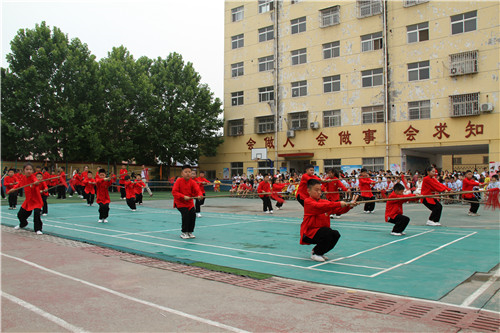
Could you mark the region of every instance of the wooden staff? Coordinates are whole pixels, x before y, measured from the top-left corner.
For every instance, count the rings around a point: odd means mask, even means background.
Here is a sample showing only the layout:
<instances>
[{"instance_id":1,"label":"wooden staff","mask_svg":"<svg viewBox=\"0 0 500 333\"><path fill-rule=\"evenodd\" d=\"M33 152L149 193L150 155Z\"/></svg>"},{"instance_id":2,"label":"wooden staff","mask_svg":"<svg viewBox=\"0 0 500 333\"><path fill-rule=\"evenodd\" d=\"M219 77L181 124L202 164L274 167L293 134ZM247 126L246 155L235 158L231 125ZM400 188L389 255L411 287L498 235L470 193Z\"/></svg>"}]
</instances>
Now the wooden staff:
<instances>
[{"instance_id":1,"label":"wooden staff","mask_svg":"<svg viewBox=\"0 0 500 333\"><path fill-rule=\"evenodd\" d=\"M438 193L440 194L424 195L407 197L393 198L388 198L372 200L364 200L360 202L364 203L381 202L391 201L406 200L404 201L425 198L434 198L459 194L475 193L479 193L486 192L483 190L478 190L474 191L468 191L450 192Z\"/></svg>"},{"instance_id":2,"label":"wooden staff","mask_svg":"<svg viewBox=\"0 0 500 333\"><path fill-rule=\"evenodd\" d=\"M49 178L38 181L28 184L18 187L12 189L7 192L7 194L12 193L12 192L32 185L37 185L37 184L51 180L60 178L60 176L56 176L56 177Z\"/></svg>"}]
</instances>

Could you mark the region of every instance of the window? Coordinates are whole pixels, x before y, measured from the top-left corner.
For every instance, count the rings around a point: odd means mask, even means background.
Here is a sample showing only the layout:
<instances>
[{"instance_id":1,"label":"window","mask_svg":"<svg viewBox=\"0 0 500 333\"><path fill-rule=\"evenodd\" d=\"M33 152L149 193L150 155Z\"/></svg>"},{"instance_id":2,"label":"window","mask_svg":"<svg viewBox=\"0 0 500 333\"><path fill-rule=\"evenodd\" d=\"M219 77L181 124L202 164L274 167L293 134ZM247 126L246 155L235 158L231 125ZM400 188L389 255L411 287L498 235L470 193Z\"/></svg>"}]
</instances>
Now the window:
<instances>
[{"instance_id":1,"label":"window","mask_svg":"<svg viewBox=\"0 0 500 333\"><path fill-rule=\"evenodd\" d=\"M228 136L238 136L243 135L244 121L244 119L239 119L235 120L229 120L228 123Z\"/></svg>"},{"instance_id":2,"label":"window","mask_svg":"<svg viewBox=\"0 0 500 333\"><path fill-rule=\"evenodd\" d=\"M274 9L274 0L259 0L258 3L259 13L263 13L268 12Z\"/></svg>"},{"instance_id":3,"label":"window","mask_svg":"<svg viewBox=\"0 0 500 333\"><path fill-rule=\"evenodd\" d=\"M418 24L407 26L407 41L408 43L412 43L424 41L429 40L429 33L428 22L424 22Z\"/></svg>"},{"instance_id":4,"label":"window","mask_svg":"<svg viewBox=\"0 0 500 333\"><path fill-rule=\"evenodd\" d=\"M306 63L307 61L307 53L306 48L301 49L292 51L291 52L292 65L296 65Z\"/></svg>"},{"instance_id":5,"label":"window","mask_svg":"<svg viewBox=\"0 0 500 333\"><path fill-rule=\"evenodd\" d=\"M340 53L340 42L338 41L334 41L336 42L332 42L324 44L323 45L323 58L326 59L332 58L335 57L339 57Z\"/></svg>"},{"instance_id":6,"label":"window","mask_svg":"<svg viewBox=\"0 0 500 333\"><path fill-rule=\"evenodd\" d=\"M308 114L307 110L302 112L297 112L289 113L289 120L290 124L289 129L294 130L308 129Z\"/></svg>"},{"instance_id":7,"label":"window","mask_svg":"<svg viewBox=\"0 0 500 333\"><path fill-rule=\"evenodd\" d=\"M274 171L272 167L272 162L270 161L260 161L259 160L257 170L258 168L258 173L259 173L263 175L273 175L274 173Z\"/></svg>"},{"instance_id":8,"label":"window","mask_svg":"<svg viewBox=\"0 0 500 333\"><path fill-rule=\"evenodd\" d=\"M260 134L265 133L271 133L275 131L275 117L273 116L266 116L264 117L257 117L255 118L256 128L256 133Z\"/></svg>"},{"instance_id":9,"label":"window","mask_svg":"<svg viewBox=\"0 0 500 333\"><path fill-rule=\"evenodd\" d=\"M231 37L232 41L232 49L235 49L240 48L244 46L244 34L240 34L240 35L233 36Z\"/></svg>"},{"instance_id":10,"label":"window","mask_svg":"<svg viewBox=\"0 0 500 333\"><path fill-rule=\"evenodd\" d=\"M231 162L231 177L233 177L237 175L241 175L240 176L243 174L243 162Z\"/></svg>"},{"instance_id":11,"label":"window","mask_svg":"<svg viewBox=\"0 0 500 333\"><path fill-rule=\"evenodd\" d=\"M244 101L244 92L242 91L238 91L240 92L235 92L231 93L231 105L234 106L243 105Z\"/></svg>"},{"instance_id":12,"label":"window","mask_svg":"<svg viewBox=\"0 0 500 333\"><path fill-rule=\"evenodd\" d=\"M259 42L263 42L265 41L272 40L274 37L274 30L273 26L270 26L266 27L259 29Z\"/></svg>"},{"instance_id":13,"label":"window","mask_svg":"<svg viewBox=\"0 0 500 333\"><path fill-rule=\"evenodd\" d=\"M483 156L483 164L489 164L489 156Z\"/></svg>"},{"instance_id":14,"label":"window","mask_svg":"<svg viewBox=\"0 0 500 333\"><path fill-rule=\"evenodd\" d=\"M231 65L231 75L232 77L236 77L244 75L244 71L243 62L239 62Z\"/></svg>"},{"instance_id":15,"label":"window","mask_svg":"<svg viewBox=\"0 0 500 333\"><path fill-rule=\"evenodd\" d=\"M303 17L292 20L291 21L291 33L294 34L306 31L306 17Z\"/></svg>"},{"instance_id":16,"label":"window","mask_svg":"<svg viewBox=\"0 0 500 333\"><path fill-rule=\"evenodd\" d=\"M207 179L212 180L210 179L215 180L216 176L216 171L214 170L207 170L205 171L206 177Z\"/></svg>"},{"instance_id":17,"label":"window","mask_svg":"<svg viewBox=\"0 0 500 333\"><path fill-rule=\"evenodd\" d=\"M455 95L450 96L450 105L451 117L466 116L472 115L476 115L480 114L479 105L479 93L472 93L468 94Z\"/></svg>"},{"instance_id":18,"label":"window","mask_svg":"<svg viewBox=\"0 0 500 333\"><path fill-rule=\"evenodd\" d=\"M325 159L324 162L324 171L325 173L327 169L332 168L332 169L340 171L341 169L341 159Z\"/></svg>"},{"instance_id":19,"label":"window","mask_svg":"<svg viewBox=\"0 0 500 333\"><path fill-rule=\"evenodd\" d=\"M462 158L460 157L456 157L452 158L452 163L455 165L461 165L462 163Z\"/></svg>"},{"instance_id":20,"label":"window","mask_svg":"<svg viewBox=\"0 0 500 333\"><path fill-rule=\"evenodd\" d=\"M341 126L341 111L339 110L329 110L323 112L323 127L334 127Z\"/></svg>"},{"instance_id":21,"label":"window","mask_svg":"<svg viewBox=\"0 0 500 333\"><path fill-rule=\"evenodd\" d=\"M380 85L384 84L383 83L383 69L381 68L377 69L362 71L362 86L365 87L370 87Z\"/></svg>"},{"instance_id":22,"label":"window","mask_svg":"<svg viewBox=\"0 0 500 333\"><path fill-rule=\"evenodd\" d=\"M300 2L301 1L303 0L291 0L291 3L292 5Z\"/></svg>"},{"instance_id":23,"label":"window","mask_svg":"<svg viewBox=\"0 0 500 333\"><path fill-rule=\"evenodd\" d=\"M232 15L232 22L235 22L243 20L244 14L244 6L240 6L235 8L234 7L231 11Z\"/></svg>"},{"instance_id":24,"label":"window","mask_svg":"<svg viewBox=\"0 0 500 333\"><path fill-rule=\"evenodd\" d=\"M476 50L474 51L469 51L450 55L450 76L469 74L478 72L478 51Z\"/></svg>"},{"instance_id":25,"label":"window","mask_svg":"<svg viewBox=\"0 0 500 333\"><path fill-rule=\"evenodd\" d=\"M380 105L376 106L362 107L362 123L365 124L380 123L384 122L384 110L383 105Z\"/></svg>"},{"instance_id":26,"label":"window","mask_svg":"<svg viewBox=\"0 0 500 333\"><path fill-rule=\"evenodd\" d=\"M362 36L361 37L361 46L362 52L364 52L381 49L383 44L382 32L379 32L375 33Z\"/></svg>"},{"instance_id":27,"label":"window","mask_svg":"<svg viewBox=\"0 0 500 333\"><path fill-rule=\"evenodd\" d=\"M259 72L273 70L274 68L274 56L272 55L270 56L259 58Z\"/></svg>"},{"instance_id":28,"label":"window","mask_svg":"<svg viewBox=\"0 0 500 333\"><path fill-rule=\"evenodd\" d=\"M339 6L335 6L333 7L327 8L320 11L321 21L321 25L320 23L321 28L322 28L338 24L340 23L340 17Z\"/></svg>"},{"instance_id":29,"label":"window","mask_svg":"<svg viewBox=\"0 0 500 333\"><path fill-rule=\"evenodd\" d=\"M408 7L416 5L430 1L428 0L404 0L404 7Z\"/></svg>"},{"instance_id":30,"label":"window","mask_svg":"<svg viewBox=\"0 0 500 333\"><path fill-rule=\"evenodd\" d=\"M409 118L410 120L425 119L429 119L430 117L430 100L424 100L422 101L418 101L408 102L408 108Z\"/></svg>"},{"instance_id":31,"label":"window","mask_svg":"<svg viewBox=\"0 0 500 333\"><path fill-rule=\"evenodd\" d=\"M340 91L340 75L335 75L333 76L323 77L324 94L325 93L327 93L336 91Z\"/></svg>"},{"instance_id":32,"label":"window","mask_svg":"<svg viewBox=\"0 0 500 333\"><path fill-rule=\"evenodd\" d=\"M371 16L376 15L382 13L382 7L381 0L357 0L357 6L358 18L362 18Z\"/></svg>"},{"instance_id":33,"label":"window","mask_svg":"<svg viewBox=\"0 0 500 333\"><path fill-rule=\"evenodd\" d=\"M429 79L430 73L430 68L429 61L423 61L421 62L411 63L407 65L408 67L408 81L413 81L420 80Z\"/></svg>"},{"instance_id":34,"label":"window","mask_svg":"<svg viewBox=\"0 0 500 333\"><path fill-rule=\"evenodd\" d=\"M259 102L264 102L274 100L274 88L273 86L269 86L267 87L259 88Z\"/></svg>"},{"instance_id":35,"label":"window","mask_svg":"<svg viewBox=\"0 0 500 333\"><path fill-rule=\"evenodd\" d=\"M292 93L292 97L297 97L306 96L307 94L307 81L305 80L301 81L293 82L291 83Z\"/></svg>"},{"instance_id":36,"label":"window","mask_svg":"<svg viewBox=\"0 0 500 333\"><path fill-rule=\"evenodd\" d=\"M380 157L378 158L362 158L362 167L365 168L370 171L384 170L384 157Z\"/></svg>"},{"instance_id":37,"label":"window","mask_svg":"<svg viewBox=\"0 0 500 333\"><path fill-rule=\"evenodd\" d=\"M472 11L467 13L451 16L451 23L452 35L457 34L477 30L477 11Z\"/></svg>"}]
</instances>

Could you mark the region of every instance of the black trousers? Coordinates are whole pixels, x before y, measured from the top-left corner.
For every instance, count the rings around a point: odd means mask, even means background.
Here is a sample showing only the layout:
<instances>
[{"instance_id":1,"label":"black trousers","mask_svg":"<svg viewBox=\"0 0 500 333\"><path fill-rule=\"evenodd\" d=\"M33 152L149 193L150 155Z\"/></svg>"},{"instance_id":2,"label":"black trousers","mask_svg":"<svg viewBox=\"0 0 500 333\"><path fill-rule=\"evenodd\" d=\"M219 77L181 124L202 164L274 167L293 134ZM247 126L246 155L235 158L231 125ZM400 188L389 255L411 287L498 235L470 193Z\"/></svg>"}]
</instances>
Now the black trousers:
<instances>
[{"instance_id":1,"label":"black trousers","mask_svg":"<svg viewBox=\"0 0 500 333\"><path fill-rule=\"evenodd\" d=\"M423 200L424 207L425 205L430 211L431 209L431 213L429 217L429 220L435 222L439 222L441 216L442 210L442 206L439 201L435 200L435 204L429 203L425 197Z\"/></svg>"},{"instance_id":2,"label":"black trousers","mask_svg":"<svg viewBox=\"0 0 500 333\"><path fill-rule=\"evenodd\" d=\"M478 210L480 205L479 202L478 198L474 196L474 198L467 198L466 200L470 202L471 206L469 211L472 213L477 213Z\"/></svg>"},{"instance_id":3,"label":"black trousers","mask_svg":"<svg viewBox=\"0 0 500 333\"><path fill-rule=\"evenodd\" d=\"M297 195L296 198L299 203L304 207L304 200L299 196L301 195Z\"/></svg>"},{"instance_id":4,"label":"black trousers","mask_svg":"<svg viewBox=\"0 0 500 333\"><path fill-rule=\"evenodd\" d=\"M273 210L271 200L269 196L265 196L261 198L263 202L263 211L265 212L269 210L270 211L272 211Z\"/></svg>"},{"instance_id":5,"label":"black trousers","mask_svg":"<svg viewBox=\"0 0 500 333\"><path fill-rule=\"evenodd\" d=\"M48 207L47 200L47 196L43 195L42 196L43 203L42 214L48 214Z\"/></svg>"},{"instance_id":6,"label":"black trousers","mask_svg":"<svg viewBox=\"0 0 500 333\"><path fill-rule=\"evenodd\" d=\"M143 202L143 195L142 193L140 194L136 194L135 198L135 202L138 204Z\"/></svg>"},{"instance_id":7,"label":"black trousers","mask_svg":"<svg viewBox=\"0 0 500 333\"><path fill-rule=\"evenodd\" d=\"M126 202L129 207L130 208L134 210L136 209L136 207L135 198L128 198L127 197Z\"/></svg>"},{"instance_id":8,"label":"black trousers","mask_svg":"<svg viewBox=\"0 0 500 333\"><path fill-rule=\"evenodd\" d=\"M28 211L21 207L17 215L20 222L20 227L23 228L27 226L28 224L28 220L27 222L28 217L32 214L32 211ZM34 221L34 231L41 231L43 226L43 225L40 214L41 214L41 209L38 209L38 208L33 210L34 214L33 223Z\"/></svg>"},{"instance_id":9,"label":"black trousers","mask_svg":"<svg viewBox=\"0 0 500 333\"><path fill-rule=\"evenodd\" d=\"M276 207L281 208L283 206L283 202L278 202L277 200Z\"/></svg>"},{"instance_id":10,"label":"black trousers","mask_svg":"<svg viewBox=\"0 0 500 333\"><path fill-rule=\"evenodd\" d=\"M375 206L375 202L370 202L372 203L365 203L364 206L364 211L370 211L370 212L374 210ZM373 196L369 198L360 196L361 201L369 200L373 200L376 198Z\"/></svg>"},{"instance_id":11,"label":"black trousers","mask_svg":"<svg viewBox=\"0 0 500 333\"><path fill-rule=\"evenodd\" d=\"M125 198L126 198L126 192L125 187L124 185L120 185L120 194L122 199Z\"/></svg>"},{"instance_id":12,"label":"black trousers","mask_svg":"<svg viewBox=\"0 0 500 333\"><path fill-rule=\"evenodd\" d=\"M311 239L306 236L303 236L303 241L310 244L317 244L313 249L313 253L317 255L322 255L328 252L334 248L338 241L340 237L340 233L336 230L326 227L322 227L316 232L315 236Z\"/></svg>"},{"instance_id":13,"label":"black trousers","mask_svg":"<svg viewBox=\"0 0 500 333\"><path fill-rule=\"evenodd\" d=\"M201 209L201 207L204 203L205 201L205 197L202 198L204 199L198 200L200 199L195 199L195 207L196 213L200 213Z\"/></svg>"},{"instance_id":14,"label":"black trousers","mask_svg":"<svg viewBox=\"0 0 500 333\"><path fill-rule=\"evenodd\" d=\"M110 208L109 207L109 203L106 204L102 203L98 203L99 207L99 219L101 220L105 219L109 216L109 212Z\"/></svg>"},{"instance_id":15,"label":"black trousers","mask_svg":"<svg viewBox=\"0 0 500 333\"><path fill-rule=\"evenodd\" d=\"M180 207L182 208L177 207L177 208L181 214L182 220L182 226L181 231L184 233L194 232L195 225L196 219L196 211L194 207L190 209L186 207Z\"/></svg>"},{"instance_id":16,"label":"black trousers","mask_svg":"<svg viewBox=\"0 0 500 333\"><path fill-rule=\"evenodd\" d=\"M94 202L94 197L95 195L91 193L86 193L87 203L87 204L92 205Z\"/></svg>"},{"instance_id":17,"label":"black trousers","mask_svg":"<svg viewBox=\"0 0 500 333\"><path fill-rule=\"evenodd\" d=\"M17 191L15 191L11 193L10 192L8 200L9 202L9 207L13 207L15 208L17 204L17 199L18 195Z\"/></svg>"},{"instance_id":18,"label":"black trousers","mask_svg":"<svg viewBox=\"0 0 500 333\"><path fill-rule=\"evenodd\" d=\"M58 185L57 187L58 199L66 199L66 187L63 185Z\"/></svg>"},{"instance_id":19,"label":"black trousers","mask_svg":"<svg viewBox=\"0 0 500 333\"><path fill-rule=\"evenodd\" d=\"M388 222L393 223L394 225L392 232L399 233L403 232L409 223L410 222L410 218L404 215L398 215L393 219L389 218Z\"/></svg>"}]
</instances>

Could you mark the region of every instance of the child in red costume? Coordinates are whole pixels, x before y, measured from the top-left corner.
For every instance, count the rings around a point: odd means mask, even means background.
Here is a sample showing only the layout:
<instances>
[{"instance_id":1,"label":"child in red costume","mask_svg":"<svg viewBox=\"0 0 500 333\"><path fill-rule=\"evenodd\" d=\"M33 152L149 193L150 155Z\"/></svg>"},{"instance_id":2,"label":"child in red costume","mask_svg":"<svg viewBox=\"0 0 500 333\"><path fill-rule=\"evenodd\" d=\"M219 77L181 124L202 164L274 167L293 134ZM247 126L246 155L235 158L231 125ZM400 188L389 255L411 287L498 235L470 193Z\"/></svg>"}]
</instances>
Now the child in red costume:
<instances>
[{"instance_id":1,"label":"child in red costume","mask_svg":"<svg viewBox=\"0 0 500 333\"><path fill-rule=\"evenodd\" d=\"M340 201L340 197L339 188L345 192L350 192L350 190L345 187L342 183L339 178L338 172L330 168L326 170L328 176L325 180L328 182L323 183L323 188L325 192L334 192L332 193L326 193L326 199L330 201L335 202ZM329 217L334 218L340 218L340 214L333 214Z\"/></svg>"},{"instance_id":2,"label":"child in red costume","mask_svg":"<svg viewBox=\"0 0 500 333\"><path fill-rule=\"evenodd\" d=\"M99 178L95 179L96 187L95 185L96 191L96 197L97 195L96 201L99 206L99 216L98 223L108 223L107 217L109 216L109 202L110 204L109 188L112 184L112 179L106 176L106 171L103 169L99 169Z\"/></svg>"},{"instance_id":3,"label":"child in red costume","mask_svg":"<svg viewBox=\"0 0 500 333\"><path fill-rule=\"evenodd\" d=\"M337 202L333 202L321 199L321 181L316 179L310 179L307 184L309 197L304 200L304 216L300 231L300 244L305 245L312 244L316 244L312 251L311 259L315 261L323 262L328 259L324 254L334 248L340 237L340 233L336 230L330 229L330 214L343 214L350 210L352 206L357 205L356 203L347 203L343 201Z\"/></svg>"},{"instance_id":4,"label":"child in red costume","mask_svg":"<svg viewBox=\"0 0 500 333\"><path fill-rule=\"evenodd\" d=\"M84 192L87 199L87 204L88 206L92 206L94 202L95 190L95 180L92 176L92 172L88 170L87 176L83 181L84 187L85 185Z\"/></svg>"},{"instance_id":5,"label":"child in red costume","mask_svg":"<svg viewBox=\"0 0 500 333\"><path fill-rule=\"evenodd\" d=\"M201 199L203 197L198 185L191 177L191 167L188 165L184 165L181 172L181 176L176 180L172 190L172 194L174 197L174 207L178 209L182 217L182 232L180 237L184 239L195 238L193 234L196 220L196 213L193 201L193 198Z\"/></svg>"},{"instance_id":6,"label":"child in red costume","mask_svg":"<svg viewBox=\"0 0 500 333\"><path fill-rule=\"evenodd\" d=\"M465 176L463 180L462 191L471 191L473 190L475 186L480 186L485 184L481 183L480 183L474 180L472 172L473 171L467 170ZM479 208L479 202L478 198L473 194L475 193L467 193L462 195L465 200L469 201L471 205L468 214L470 216L480 216L477 212Z\"/></svg>"},{"instance_id":7,"label":"child in red costume","mask_svg":"<svg viewBox=\"0 0 500 333\"><path fill-rule=\"evenodd\" d=\"M372 180L369 176L366 168L362 168L358 179L359 183L360 195L362 200L374 200L375 198L372 191L372 186L377 182ZM375 202L369 203L364 203L364 213L373 213L375 206Z\"/></svg>"},{"instance_id":8,"label":"child in red costume","mask_svg":"<svg viewBox=\"0 0 500 333\"><path fill-rule=\"evenodd\" d=\"M426 170L427 175L423 179L422 184L421 195L431 195L436 193L434 192L446 192L451 191L451 189L442 184L435 178L436 172L435 167L428 167ZM423 198L422 202L430 211L431 209L431 214L426 224L430 226L441 226L440 219L442 210L442 206L437 198Z\"/></svg>"},{"instance_id":9,"label":"child in red costume","mask_svg":"<svg viewBox=\"0 0 500 333\"><path fill-rule=\"evenodd\" d=\"M271 191L271 186L269 182L269 177L267 174L264 178L264 180L259 183L257 190L258 193L263 202L263 209L264 213L271 214L273 214L272 203L271 204L270 194L259 194L262 193L270 193Z\"/></svg>"},{"instance_id":10,"label":"child in red costume","mask_svg":"<svg viewBox=\"0 0 500 333\"><path fill-rule=\"evenodd\" d=\"M23 168L23 175L20 175L18 182L10 191L11 192L16 191L17 188L29 184L30 186L24 187L25 199L17 215L20 222L20 224L14 228L18 229L26 227L28 223L27 219L33 211L34 215L34 231L41 236L43 234L42 230L43 224L40 216L43 205L43 202L40 191L41 186L40 185L41 181L38 181L36 177L33 173L34 169L32 163L26 163Z\"/></svg>"},{"instance_id":11,"label":"child in red costume","mask_svg":"<svg viewBox=\"0 0 500 333\"><path fill-rule=\"evenodd\" d=\"M309 197L307 184L310 179L315 179L321 181L321 179L314 174L314 166L310 164L306 165L305 172L302 176L297 190L296 193L296 197L298 202L304 207L304 203L305 199Z\"/></svg>"},{"instance_id":12,"label":"child in red costume","mask_svg":"<svg viewBox=\"0 0 500 333\"><path fill-rule=\"evenodd\" d=\"M203 199L196 199L195 202L195 208L197 217L202 217L201 212L201 206L204 204L205 200L205 185L207 185L211 183L205 178L205 174L204 171L200 171L199 176L200 177L194 178L195 182L199 185L200 193L201 191Z\"/></svg>"},{"instance_id":13,"label":"child in red costume","mask_svg":"<svg viewBox=\"0 0 500 333\"><path fill-rule=\"evenodd\" d=\"M18 180L16 176L15 178L15 171L14 169L10 169L7 175L4 179L4 184L6 188L6 193L8 193L9 208L11 210L15 209L17 205L17 199L18 195L17 191L10 192L10 190L14 188L18 183Z\"/></svg>"},{"instance_id":14,"label":"child in red costume","mask_svg":"<svg viewBox=\"0 0 500 333\"><path fill-rule=\"evenodd\" d=\"M386 202L385 221L394 224L391 234L395 236L401 236L405 234L404 231L411 219L403 214L403 204L407 201L413 201L419 199L411 199L416 196L413 194L404 195L405 188L403 184L398 183L394 185L393 192L389 195L389 199L400 198L408 198L408 200L390 200Z\"/></svg>"}]
</instances>

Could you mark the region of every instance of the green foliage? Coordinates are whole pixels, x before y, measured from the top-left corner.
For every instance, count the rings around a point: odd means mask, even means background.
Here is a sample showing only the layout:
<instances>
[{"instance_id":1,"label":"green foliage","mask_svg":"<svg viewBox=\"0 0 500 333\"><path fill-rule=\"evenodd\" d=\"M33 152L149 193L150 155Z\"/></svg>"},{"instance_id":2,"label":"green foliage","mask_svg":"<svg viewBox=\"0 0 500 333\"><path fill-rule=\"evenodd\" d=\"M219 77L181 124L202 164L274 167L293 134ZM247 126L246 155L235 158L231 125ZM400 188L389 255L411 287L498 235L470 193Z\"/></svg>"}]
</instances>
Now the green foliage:
<instances>
[{"instance_id":1,"label":"green foliage","mask_svg":"<svg viewBox=\"0 0 500 333\"><path fill-rule=\"evenodd\" d=\"M165 59L159 58L154 61L144 56L136 60L124 46L114 47L107 57L97 62L86 45L77 38L71 40L55 26L52 30L43 22L34 29L21 29L11 42L11 53L7 55L9 69L2 69L2 109L1 113L2 145L2 159L24 158L31 155L35 158L47 158L52 161L73 160L98 160L116 163L126 160L134 160L139 163L153 163L159 161L168 167L175 162L195 162L201 154L212 156L222 141L220 132L223 122L221 118L222 102L214 97L208 86L201 83L201 78L190 63L185 64L180 54L172 53Z\"/></svg>"}]
</instances>

